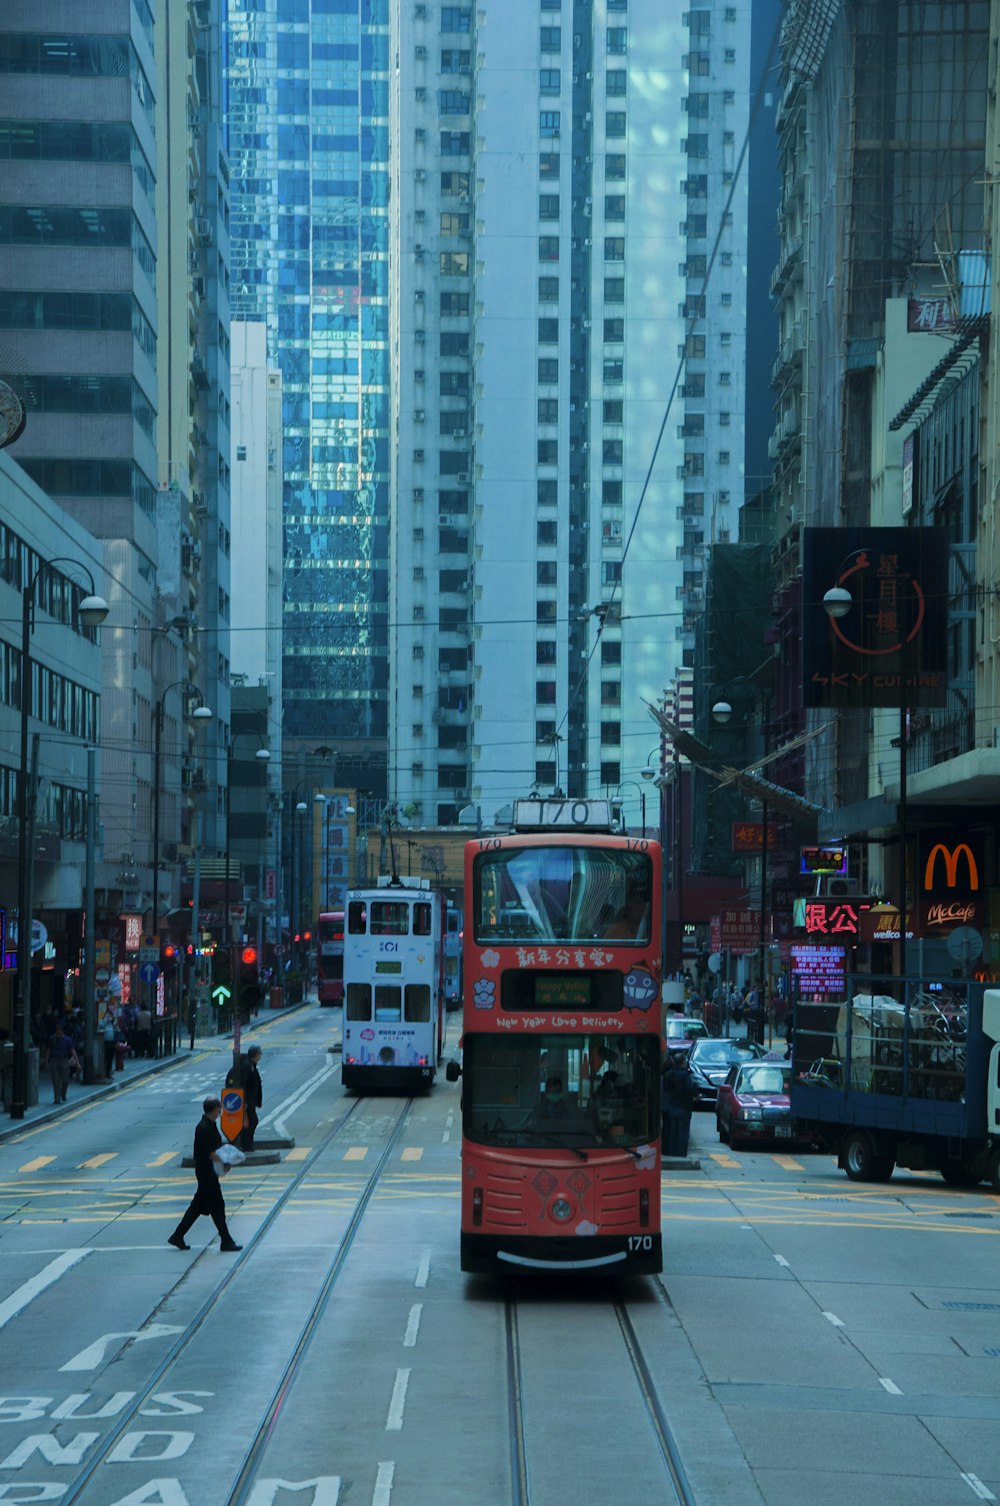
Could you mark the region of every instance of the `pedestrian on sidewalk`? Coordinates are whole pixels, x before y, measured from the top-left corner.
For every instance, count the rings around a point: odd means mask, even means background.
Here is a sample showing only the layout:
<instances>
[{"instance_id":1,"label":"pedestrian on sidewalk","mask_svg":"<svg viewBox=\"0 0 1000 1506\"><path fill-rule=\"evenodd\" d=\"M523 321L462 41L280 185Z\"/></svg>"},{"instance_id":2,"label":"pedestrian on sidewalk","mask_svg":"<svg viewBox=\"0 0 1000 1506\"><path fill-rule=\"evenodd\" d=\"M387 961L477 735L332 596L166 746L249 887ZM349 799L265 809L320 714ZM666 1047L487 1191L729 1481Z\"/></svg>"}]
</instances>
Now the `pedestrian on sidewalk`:
<instances>
[{"instance_id":1,"label":"pedestrian on sidewalk","mask_svg":"<svg viewBox=\"0 0 1000 1506\"><path fill-rule=\"evenodd\" d=\"M152 1015L149 1008L144 1004L138 1011L136 1018L136 1054L143 1058L151 1055Z\"/></svg>"},{"instance_id":2,"label":"pedestrian on sidewalk","mask_svg":"<svg viewBox=\"0 0 1000 1506\"><path fill-rule=\"evenodd\" d=\"M179 1250L191 1249L184 1237L200 1216L206 1215L211 1217L220 1236L222 1253L239 1251L243 1247L234 1242L228 1228L224 1199L220 1179L229 1172L229 1167L219 1157L217 1153L224 1143L217 1124L222 1110L221 1100L210 1096L203 1102L203 1116L195 1130L193 1155L197 1186L196 1192L176 1229L168 1239L168 1243Z\"/></svg>"},{"instance_id":3,"label":"pedestrian on sidewalk","mask_svg":"<svg viewBox=\"0 0 1000 1506\"><path fill-rule=\"evenodd\" d=\"M103 1042L104 1062L104 1077L111 1078L114 1069L115 1053L118 1030L114 1010L109 1002L101 1019L101 1030Z\"/></svg>"},{"instance_id":4,"label":"pedestrian on sidewalk","mask_svg":"<svg viewBox=\"0 0 1000 1506\"><path fill-rule=\"evenodd\" d=\"M66 1101L71 1068L79 1071L80 1064L73 1043L62 1022L58 1022L52 1035L47 1042L46 1053L46 1063L51 1075L55 1103Z\"/></svg>"},{"instance_id":5,"label":"pedestrian on sidewalk","mask_svg":"<svg viewBox=\"0 0 1000 1506\"><path fill-rule=\"evenodd\" d=\"M695 1091L684 1053L670 1052L661 1077L661 1106L662 1116L661 1147L664 1154L673 1157L686 1157L688 1153L691 1117L695 1098Z\"/></svg>"}]
</instances>

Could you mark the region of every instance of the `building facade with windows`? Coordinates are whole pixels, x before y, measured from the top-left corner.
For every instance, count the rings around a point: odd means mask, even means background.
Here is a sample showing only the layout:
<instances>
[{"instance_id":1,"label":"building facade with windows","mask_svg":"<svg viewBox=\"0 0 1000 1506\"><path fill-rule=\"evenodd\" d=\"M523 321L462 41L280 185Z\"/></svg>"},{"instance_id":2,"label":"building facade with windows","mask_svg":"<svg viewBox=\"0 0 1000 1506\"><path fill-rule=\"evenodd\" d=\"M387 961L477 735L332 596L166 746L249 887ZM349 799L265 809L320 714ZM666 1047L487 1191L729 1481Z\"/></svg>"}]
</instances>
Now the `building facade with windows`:
<instances>
[{"instance_id":1,"label":"building facade with windows","mask_svg":"<svg viewBox=\"0 0 1000 1506\"><path fill-rule=\"evenodd\" d=\"M535 785L580 796L613 791L644 765L651 737L647 709L692 651L706 543L734 531L743 485L746 180L737 172L748 115L749 5L677 12L648 0L596 0L592 5L526 0L476 6L431 1L393 8L392 50L399 63L390 94L393 408L391 601L390 793L424 820L449 825L469 803L490 820L496 807ZM624 791L629 821L638 820L638 796Z\"/></svg>"},{"instance_id":2,"label":"building facade with windows","mask_svg":"<svg viewBox=\"0 0 1000 1506\"><path fill-rule=\"evenodd\" d=\"M204 782L207 844L218 844L223 797L218 754L228 720L228 436L225 158L220 153L220 0L154 6L147 0L85 0L71 8L41 8L16 0L0 16L0 148L6 161L0 223L0 320L6 377L26 402L28 425L10 454L44 492L101 542L102 560L94 582L112 609L102 632L102 811L105 866L98 879L108 913L146 910L151 902L154 808L160 795L160 896L167 905L181 848L191 842L194 791ZM165 705L160 788L155 787L155 722L164 692L179 680L195 680L216 715L207 750L196 748L172 698Z\"/></svg>"},{"instance_id":3,"label":"building facade with windows","mask_svg":"<svg viewBox=\"0 0 1000 1506\"><path fill-rule=\"evenodd\" d=\"M389 392L388 387L388 160L389 0L311 5L305 0L230 0L227 47L227 126L232 175L232 306L235 317L265 323L268 360L280 371L283 396L283 736L289 753L335 743L346 768L356 759L364 785L383 786L388 693Z\"/></svg>"}]
</instances>

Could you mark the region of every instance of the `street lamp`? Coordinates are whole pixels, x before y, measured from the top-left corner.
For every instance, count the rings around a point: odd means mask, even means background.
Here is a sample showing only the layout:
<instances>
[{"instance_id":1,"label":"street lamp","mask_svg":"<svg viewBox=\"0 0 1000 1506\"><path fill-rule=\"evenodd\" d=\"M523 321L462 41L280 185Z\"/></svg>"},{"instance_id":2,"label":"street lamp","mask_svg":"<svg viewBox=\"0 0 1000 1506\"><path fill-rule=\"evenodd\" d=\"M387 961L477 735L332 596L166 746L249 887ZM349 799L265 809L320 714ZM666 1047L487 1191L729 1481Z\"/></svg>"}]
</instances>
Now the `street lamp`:
<instances>
[{"instance_id":1,"label":"street lamp","mask_svg":"<svg viewBox=\"0 0 1000 1506\"><path fill-rule=\"evenodd\" d=\"M761 842L757 981L762 994L762 1000L770 1021L770 1006L767 970L767 888L768 866L768 807L766 801L761 801ZM717 725L724 726L731 722L734 712L733 705L723 697L735 686L745 687L751 695L761 700L763 751L766 756L768 749L769 708L770 692L766 687L754 685L747 677L740 676L726 683L723 696L712 705L711 715Z\"/></svg>"},{"instance_id":2,"label":"street lamp","mask_svg":"<svg viewBox=\"0 0 1000 1506\"><path fill-rule=\"evenodd\" d=\"M225 938L228 945L232 946L231 863L231 799L233 767L236 743L241 736L256 736L259 745L254 755L255 761L260 765L266 766L271 756L269 749L264 744L262 734L238 732L231 737L227 749L227 770L225 816L225 895L226 915Z\"/></svg>"},{"instance_id":3,"label":"street lamp","mask_svg":"<svg viewBox=\"0 0 1000 1506\"><path fill-rule=\"evenodd\" d=\"M899 938L899 971L905 995L907 948L907 854L908 832L907 745L907 659L905 637L900 646L900 703L899 707L900 727L899 738L900 756L899 811L899 879L900 887L899 910L900 919ZM832 622L847 616L854 604L854 597L845 587L833 587L823 595L823 607Z\"/></svg>"},{"instance_id":4,"label":"street lamp","mask_svg":"<svg viewBox=\"0 0 1000 1506\"><path fill-rule=\"evenodd\" d=\"M182 687L188 695L197 695L201 702L190 711L191 720L204 722L213 718L213 713L206 704L199 687L186 680L179 680L166 687L157 704L154 721L153 832L152 873L152 909L151 926L153 933L157 933L159 914L159 863L162 735L165 717L165 701L171 691Z\"/></svg>"},{"instance_id":5,"label":"street lamp","mask_svg":"<svg viewBox=\"0 0 1000 1506\"><path fill-rule=\"evenodd\" d=\"M81 625L88 629L96 628L107 619L109 608L107 601L95 592L93 577L86 567L71 559L59 557L39 565L22 593L22 635L20 689L20 762L18 785L18 914L17 987L13 1022L14 1050L12 1091L10 1114L12 1119L23 1119L27 1098L27 1059L31 1005L31 965L33 856L28 834L29 812L34 806L34 771L28 772L29 723L32 712L32 669L30 657L30 640L34 619L36 586L42 574L56 564L66 564L81 572L89 581L89 593L78 602L77 611ZM85 1060L92 1063L94 1022L92 1004L85 1009Z\"/></svg>"},{"instance_id":6,"label":"street lamp","mask_svg":"<svg viewBox=\"0 0 1000 1506\"><path fill-rule=\"evenodd\" d=\"M618 784L615 793L616 797L620 796L620 791L627 786L636 789L639 795L642 831L643 839L646 835L646 797L645 792L637 782L633 781L623 781Z\"/></svg>"},{"instance_id":7,"label":"street lamp","mask_svg":"<svg viewBox=\"0 0 1000 1506\"><path fill-rule=\"evenodd\" d=\"M300 818L309 808L308 802L300 797L292 807L291 840L291 874L289 924L290 934L290 953L293 966L301 966L301 943L296 938L301 937L302 927L301 920L302 898L302 868L304 841ZM312 797L313 805L318 807L327 804L327 796L321 792L315 792ZM301 793L304 787L300 784L291 792L292 798Z\"/></svg>"}]
</instances>

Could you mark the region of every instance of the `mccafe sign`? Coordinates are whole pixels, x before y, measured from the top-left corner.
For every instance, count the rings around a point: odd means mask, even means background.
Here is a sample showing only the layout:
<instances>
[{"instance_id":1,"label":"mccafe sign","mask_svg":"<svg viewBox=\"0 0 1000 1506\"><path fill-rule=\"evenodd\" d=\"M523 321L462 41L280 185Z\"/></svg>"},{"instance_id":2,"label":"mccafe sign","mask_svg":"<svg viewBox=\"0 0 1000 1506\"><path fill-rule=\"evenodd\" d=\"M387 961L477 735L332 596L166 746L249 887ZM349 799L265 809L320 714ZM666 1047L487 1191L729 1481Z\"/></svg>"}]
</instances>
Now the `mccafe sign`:
<instances>
[{"instance_id":1,"label":"mccafe sign","mask_svg":"<svg viewBox=\"0 0 1000 1506\"><path fill-rule=\"evenodd\" d=\"M924 936L945 935L959 926L983 927L986 911L981 847L977 838L949 831L923 833L920 844L920 909L921 931Z\"/></svg>"}]
</instances>

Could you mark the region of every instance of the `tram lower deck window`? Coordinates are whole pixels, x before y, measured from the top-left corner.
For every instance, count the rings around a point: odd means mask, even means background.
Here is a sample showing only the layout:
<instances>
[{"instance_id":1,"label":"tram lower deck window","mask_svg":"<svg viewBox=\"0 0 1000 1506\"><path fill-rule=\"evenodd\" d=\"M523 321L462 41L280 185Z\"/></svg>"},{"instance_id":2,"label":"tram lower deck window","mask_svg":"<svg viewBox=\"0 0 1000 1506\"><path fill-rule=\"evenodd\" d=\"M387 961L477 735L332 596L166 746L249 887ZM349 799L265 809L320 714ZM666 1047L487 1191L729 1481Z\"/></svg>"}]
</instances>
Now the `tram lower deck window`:
<instances>
[{"instance_id":1,"label":"tram lower deck window","mask_svg":"<svg viewBox=\"0 0 1000 1506\"><path fill-rule=\"evenodd\" d=\"M346 1018L351 1021L367 1021L371 1019L371 986L364 983L352 983L347 985L346 994Z\"/></svg>"},{"instance_id":2,"label":"tram lower deck window","mask_svg":"<svg viewBox=\"0 0 1000 1506\"><path fill-rule=\"evenodd\" d=\"M375 1013L374 1017L377 1022L386 1023L398 1023L401 1019L401 988L397 985L376 984L374 994Z\"/></svg>"},{"instance_id":3,"label":"tram lower deck window","mask_svg":"<svg viewBox=\"0 0 1000 1506\"><path fill-rule=\"evenodd\" d=\"M431 1018L431 991L429 985L423 984L408 984L405 989L405 1018L408 1023L428 1023Z\"/></svg>"}]
</instances>

